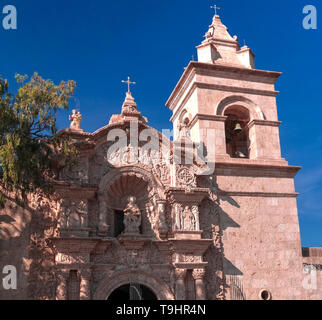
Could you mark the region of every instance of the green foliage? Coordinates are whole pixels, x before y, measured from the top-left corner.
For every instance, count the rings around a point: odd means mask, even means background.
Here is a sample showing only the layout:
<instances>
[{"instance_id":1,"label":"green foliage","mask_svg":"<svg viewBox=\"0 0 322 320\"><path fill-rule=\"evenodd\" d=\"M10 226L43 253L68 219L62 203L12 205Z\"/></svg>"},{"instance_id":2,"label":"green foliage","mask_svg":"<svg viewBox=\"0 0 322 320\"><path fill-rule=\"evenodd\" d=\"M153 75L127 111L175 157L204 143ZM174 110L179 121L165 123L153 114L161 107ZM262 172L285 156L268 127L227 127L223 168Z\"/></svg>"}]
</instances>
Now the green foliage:
<instances>
[{"instance_id":1,"label":"green foliage","mask_svg":"<svg viewBox=\"0 0 322 320\"><path fill-rule=\"evenodd\" d=\"M57 132L56 121L57 111L64 109L68 109L70 100L77 85L74 81L61 82L58 86L49 80L45 80L36 73L28 80L27 76L15 75L19 88L15 95L10 93L8 81L0 77L0 195L0 203L3 202L3 193L8 192L13 192L18 195L20 199L24 199L28 193L39 189L48 194L52 191L52 179L55 175L57 164L61 159L70 164L75 161L76 150L72 143L66 135Z\"/></svg>"}]
</instances>

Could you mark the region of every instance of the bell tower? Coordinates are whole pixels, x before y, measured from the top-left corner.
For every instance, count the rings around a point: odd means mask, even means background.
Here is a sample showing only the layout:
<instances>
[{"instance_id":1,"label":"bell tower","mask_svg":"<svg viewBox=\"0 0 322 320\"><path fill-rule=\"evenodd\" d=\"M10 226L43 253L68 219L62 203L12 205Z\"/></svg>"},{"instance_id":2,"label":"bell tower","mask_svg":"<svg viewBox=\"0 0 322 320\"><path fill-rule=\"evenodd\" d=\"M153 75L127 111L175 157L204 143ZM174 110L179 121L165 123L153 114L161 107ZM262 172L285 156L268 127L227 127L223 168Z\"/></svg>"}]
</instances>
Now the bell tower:
<instances>
[{"instance_id":1,"label":"bell tower","mask_svg":"<svg viewBox=\"0 0 322 320\"><path fill-rule=\"evenodd\" d=\"M184 72L166 104L173 113L172 118L175 134L175 140L180 140L181 135L189 136L194 143L203 143L206 150L208 164L215 164L215 171L211 175L197 178L199 188L208 183L210 195L207 201L202 203L200 209L200 230L213 230L208 235L215 241L221 238L222 243L223 287L227 288L226 299L246 298L251 299L299 299L303 293L301 288L302 276L302 257L296 197L294 178L300 168L290 166L281 156L279 129L276 100L278 93L274 85L282 73L255 69L255 56L251 49L246 46L240 47L237 36L231 36L219 16L215 14L203 41L197 47L198 61L191 61ZM211 270L219 270L209 254L207 260ZM213 292L217 289L209 284L208 292ZM285 286L281 284L280 279L285 279ZM219 220L213 222L215 215Z\"/></svg>"},{"instance_id":2,"label":"bell tower","mask_svg":"<svg viewBox=\"0 0 322 320\"><path fill-rule=\"evenodd\" d=\"M278 93L275 89L275 83L282 73L258 70L255 69L255 54L246 46L240 47L237 36L232 37L218 15L215 15L209 29L204 36L205 40L197 47L198 61L191 61L182 76L166 104L173 112L172 120L175 130L175 138L180 137L180 128L189 126L191 139L195 142L204 142L209 157L208 161L234 161L234 159L247 159L261 163L271 163L283 165L288 164L281 157L279 134L280 123L277 116L276 97Z\"/></svg>"}]
</instances>

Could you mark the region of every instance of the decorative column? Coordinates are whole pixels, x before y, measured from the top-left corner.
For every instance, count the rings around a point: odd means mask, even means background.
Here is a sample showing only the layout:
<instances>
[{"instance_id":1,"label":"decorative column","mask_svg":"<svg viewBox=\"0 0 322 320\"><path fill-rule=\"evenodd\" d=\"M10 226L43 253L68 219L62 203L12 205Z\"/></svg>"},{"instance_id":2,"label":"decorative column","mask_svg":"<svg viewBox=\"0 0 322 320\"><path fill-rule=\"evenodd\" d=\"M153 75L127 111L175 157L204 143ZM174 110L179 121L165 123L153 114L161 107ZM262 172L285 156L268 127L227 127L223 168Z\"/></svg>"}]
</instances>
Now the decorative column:
<instances>
[{"instance_id":1,"label":"decorative column","mask_svg":"<svg viewBox=\"0 0 322 320\"><path fill-rule=\"evenodd\" d=\"M103 197L101 196L99 196L99 218L98 235L101 236L106 236L109 227L107 224L107 208L106 203Z\"/></svg>"},{"instance_id":2,"label":"decorative column","mask_svg":"<svg viewBox=\"0 0 322 320\"><path fill-rule=\"evenodd\" d=\"M65 269L61 269L57 271L58 284L56 290L56 300L68 300L67 293L67 280L69 276L69 270Z\"/></svg>"},{"instance_id":3,"label":"decorative column","mask_svg":"<svg viewBox=\"0 0 322 320\"><path fill-rule=\"evenodd\" d=\"M89 269L82 269L79 271L80 275L80 300L89 300L91 299L90 288L91 270Z\"/></svg>"},{"instance_id":4,"label":"decorative column","mask_svg":"<svg viewBox=\"0 0 322 320\"><path fill-rule=\"evenodd\" d=\"M195 281L196 299L197 300L206 300L206 290L204 282L205 270L203 269L194 269L192 275Z\"/></svg>"},{"instance_id":5,"label":"decorative column","mask_svg":"<svg viewBox=\"0 0 322 320\"><path fill-rule=\"evenodd\" d=\"M166 238L166 235L168 231L168 227L167 226L165 217L166 213L166 201L164 200L159 200L158 202L157 200L158 208L158 225L159 233L161 238Z\"/></svg>"},{"instance_id":6,"label":"decorative column","mask_svg":"<svg viewBox=\"0 0 322 320\"><path fill-rule=\"evenodd\" d=\"M175 290L175 296L176 300L184 300L186 299L185 284L185 279L187 270L185 269L176 269L175 272L176 277Z\"/></svg>"}]
</instances>

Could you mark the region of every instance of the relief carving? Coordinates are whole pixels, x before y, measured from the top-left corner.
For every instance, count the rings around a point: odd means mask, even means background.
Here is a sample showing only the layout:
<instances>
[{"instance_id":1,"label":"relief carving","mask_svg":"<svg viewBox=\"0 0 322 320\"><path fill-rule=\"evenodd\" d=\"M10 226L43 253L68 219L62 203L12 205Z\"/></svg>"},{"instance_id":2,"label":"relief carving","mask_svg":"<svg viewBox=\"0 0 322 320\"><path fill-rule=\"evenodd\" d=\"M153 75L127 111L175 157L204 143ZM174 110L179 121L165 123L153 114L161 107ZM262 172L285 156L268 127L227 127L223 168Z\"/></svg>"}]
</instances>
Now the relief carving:
<instances>
[{"instance_id":1,"label":"relief carving","mask_svg":"<svg viewBox=\"0 0 322 320\"><path fill-rule=\"evenodd\" d=\"M61 229L82 228L86 228L88 224L87 218L88 210L88 205L87 200L70 200L62 199L60 206L60 225Z\"/></svg>"},{"instance_id":2,"label":"relief carving","mask_svg":"<svg viewBox=\"0 0 322 320\"><path fill-rule=\"evenodd\" d=\"M176 174L177 181L177 185L182 187L193 188L197 186L196 182L196 178L194 172L188 168L186 167L179 167Z\"/></svg>"},{"instance_id":3,"label":"relief carving","mask_svg":"<svg viewBox=\"0 0 322 320\"><path fill-rule=\"evenodd\" d=\"M62 180L71 183L77 184L81 184L88 183L88 160L83 158L78 161L78 163L70 168L67 166L62 170L60 176L60 180Z\"/></svg>"}]
</instances>

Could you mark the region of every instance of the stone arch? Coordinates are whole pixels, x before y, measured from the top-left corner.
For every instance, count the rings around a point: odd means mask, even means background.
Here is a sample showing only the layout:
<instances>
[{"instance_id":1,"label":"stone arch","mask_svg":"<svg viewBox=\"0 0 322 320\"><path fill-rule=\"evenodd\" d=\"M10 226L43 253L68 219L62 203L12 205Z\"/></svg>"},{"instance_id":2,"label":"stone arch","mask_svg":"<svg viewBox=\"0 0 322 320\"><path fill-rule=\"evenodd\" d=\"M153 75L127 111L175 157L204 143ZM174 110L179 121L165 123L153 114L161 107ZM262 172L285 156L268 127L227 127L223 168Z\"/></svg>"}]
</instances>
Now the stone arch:
<instances>
[{"instance_id":1,"label":"stone arch","mask_svg":"<svg viewBox=\"0 0 322 320\"><path fill-rule=\"evenodd\" d=\"M118 272L110 277L105 278L96 290L93 296L93 300L107 300L113 291L122 286L131 283L137 283L145 286L149 288L156 296L158 300L174 300L174 296L168 285L164 281L159 279L152 274L144 271L138 270L127 270Z\"/></svg>"},{"instance_id":2,"label":"stone arch","mask_svg":"<svg viewBox=\"0 0 322 320\"><path fill-rule=\"evenodd\" d=\"M184 109L181 113L179 117L179 124L181 124L181 125L185 123L188 124L190 123L191 119L192 119L191 114L188 113L186 109Z\"/></svg>"},{"instance_id":3,"label":"stone arch","mask_svg":"<svg viewBox=\"0 0 322 320\"><path fill-rule=\"evenodd\" d=\"M219 116L223 116L225 112L226 109L234 105L238 105L243 107L249 110L251 120L255 119L266 120L266 118L263 112L260 107L255 104L254 102L249 99L242 96L230 96L225 98L221 101L220 102L216 108L215 114Z\"/></svg>"},{"instance_id":4,"label":"stone arch","mask_svg":"<svg viewBox=\"0 0 322 320\"><path fill-rule=\"evenodd\" d=\"M163 198L163 186L161 182L149 171L143 168L137 166L129 165L118 168L115 168L104 176L101 181L99 185L99 195L103 195L116 181L122 177L127 176L134 176L139 179L143 181L148 185L150 190L155 189L157 192L156 196L159 198Z\"/></svg>"}]
</instances>

